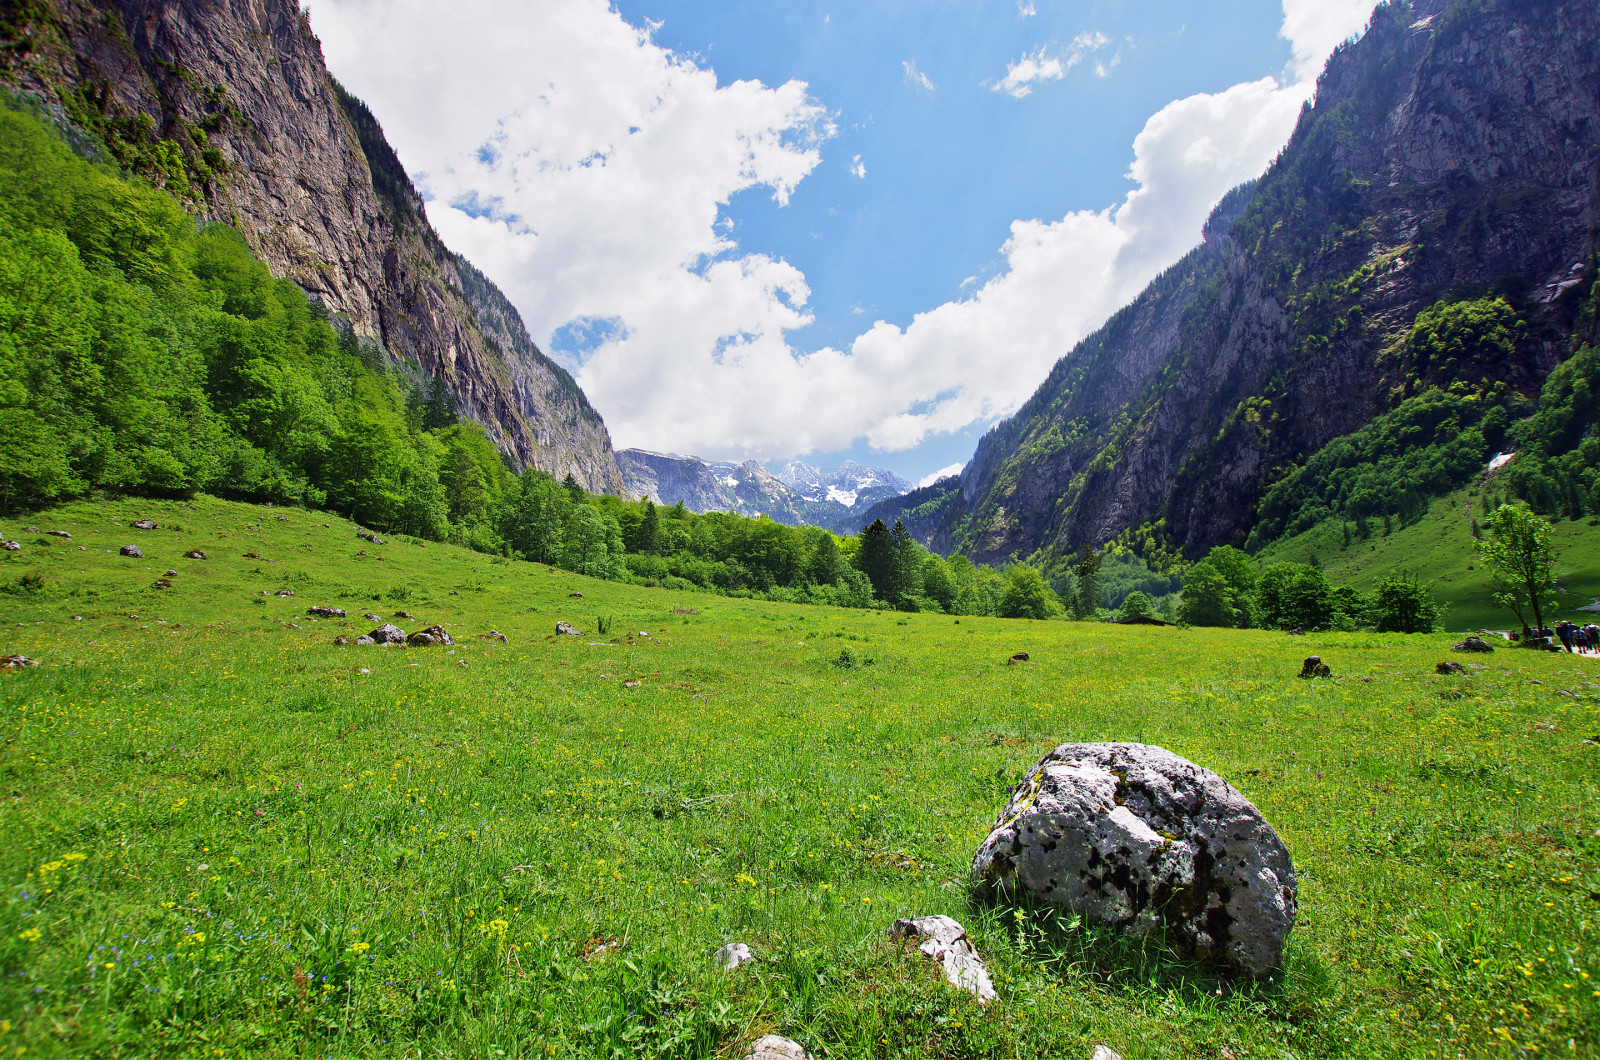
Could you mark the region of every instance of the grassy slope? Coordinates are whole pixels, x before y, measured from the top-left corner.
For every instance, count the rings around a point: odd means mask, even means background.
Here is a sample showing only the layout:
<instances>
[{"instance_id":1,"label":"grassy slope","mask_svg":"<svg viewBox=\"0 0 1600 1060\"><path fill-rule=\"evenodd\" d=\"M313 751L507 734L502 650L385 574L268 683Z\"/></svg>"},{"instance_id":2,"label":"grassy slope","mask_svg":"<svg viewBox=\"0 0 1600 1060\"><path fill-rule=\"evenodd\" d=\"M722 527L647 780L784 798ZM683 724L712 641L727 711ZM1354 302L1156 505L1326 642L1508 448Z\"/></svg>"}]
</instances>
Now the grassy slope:
<instances>
[{"instance_id":1,"label":"grassy slope","mask_svg":"<svg viewBox=\"0 0 1600 1060\"><path fill-rule=\"evenodd\" d=\"M1506 609L1494 605L1490 598L1487 573L1479 564L1470 531L1469 500L1481 516L1475 491L1463 490L1433 501L1428 515L1415 524L1383 537L1381 527L1365 542L1354 539L1344 548L1340 522L1333 520L1267 547L1257 557L1262 566L1275 561L1307 562L1314 554L1332 582L1351 584L1365 592L1372 590L1383 576L1400 567L1415 571L1425 583L1432 582L1437 598L1451 603L1445 620L1450 630L1507 629L1515 626L1515 617ZM1600 523L1587 519L1575 522L1563 519L1555 524L1554 542L1558 555L1558 586L1565 590L1557 616L1593 622L1595 613L1575 611L1600 596Z\"/></svg>"},{"instance_id":2,"label":"grassy slope","mask_svg":"<svg viewBox=\"0 0 1600 1060\"><path fill-rule=\"evenodd\" d=\"M70 544L0 525L27 548L0 561L0 585L41 571L45 595L4 597L0 652L24 652L44 665L0 678L4 921L0 926L0 1048L36 1055L725 1055L766 1029L801 1037L823 1056L1084 1057L1099 1040L1130 1056L1370 1056L1508 1053L1534 1046L1595 1056L1600 1007L1600 808L1593 729L1600 661L1501 650L1467 678L1434 676L1451 637L1159 630L841 611L632 588L418 542L368 545L336 517L202 501L77 503L30 520L74 533ZM964 871L1011 784L1045 748L1067 739L1154 741L1219 771L1251 797L1286 838L1301 875L1301 915L1280 980L1253 987L1036 916L968 905ZM884 940L894 917L940 913L961 919L992 968L1002 1000L984 1010ZM337 648L332 638L371 623L304 618L309 603L393 612L451 625L457 649ZM731 977L713 970L711 951L739 938L765 960ZM1313 651L1344 677L1314 684L1292 676ZM618 644L591 635L597 614L615 616ZM562 617L591 636L547 637ZM492 626L509 635L507 646L473 636ZM125 541L143 546L144 561L114 554ZM836 667L842 647L872 665ZM150 588L170 565L174 588Z\"/></svg>"}]
</instances>

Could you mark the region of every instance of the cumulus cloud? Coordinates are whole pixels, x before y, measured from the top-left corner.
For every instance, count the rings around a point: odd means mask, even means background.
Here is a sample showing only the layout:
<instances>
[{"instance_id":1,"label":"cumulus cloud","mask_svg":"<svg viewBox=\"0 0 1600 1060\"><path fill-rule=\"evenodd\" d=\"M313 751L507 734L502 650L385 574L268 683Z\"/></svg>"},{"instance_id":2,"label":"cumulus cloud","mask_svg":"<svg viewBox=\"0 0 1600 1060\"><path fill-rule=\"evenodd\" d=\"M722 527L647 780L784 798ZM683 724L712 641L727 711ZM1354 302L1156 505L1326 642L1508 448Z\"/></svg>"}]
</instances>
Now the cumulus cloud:
<instances>
[{"instance_id":1,"label":"cumulus cloud","mask_svg":"<svg viewBox=\"0 0 1600 1060\"><path fill-rule=\"evenodd\" d=\"M906 80L912 84L926 91L932 91L936 89L936 85L927 74L919 70L914 60L903 60L902 64Z\"/></svg>"},{"instance_id":2,"label":"cumulus cloud","mask_svg":"<svg viewBox=\"0 0 1600 1060\"><path fill-rule=\"evenodd\" d=\"M1061 79L1089 54L1108 45L1111 41L1103 33L1094 32L1079 34L1069 46L1056 55L1050 55L1048 46L1041 45L1015 62L1009 63L1005 77L988 83L992 90L1002 92L1020 99L1030 94L1035 84ZM1109 70L1101 63L1096 69L1103 77Z\"/></svg>"},{"instance_id":3,"label":"cumulus cloud","mask_svg":"<svg viewBox=\"0 0 1600 1060\"><path fill-rule=\"evenodd\" d=\"M817 165L832 128L824 108L797 81L774 87L744 80L718 87L714 72L654 44L650 29L630 26L603 0L460 0L447 20L423 0L313 0L312 16L335 74L370 103L429 199L429 214L445 240L501 283L541 344L560 334L581 354L578 381L605 417L616 443L720 457L768 458L845 449L864 438L879 450L896 450L1006 414L1026 398L1054 361L1196 242L1207 211L1228 188L1261 172L1285 140L1312 85L1305 77L1261 80L1175 101L1152 116L1132 145L1131 192L1105 209L1013 222L997 274L903 326L880 320L842 349L796 350L787 336L810 322L806 277L787 262L739 247L721 209L738 192L756 188L782 202ZM1352 0L1283 0L1297 76L1359 23ZM906 79L930 91L934 82L906 60Z\"/></svg>"},{"instance_id":4,"label":"cumulus cloud","mask_svg":"<svg viewBox=\"0 0 1600 1060\"><path fill-rule=\"evenodd\" d=\"M849 170L852 175L858 178L865 178L866 174L866 168L859 154L854 156L850 165Z\"/></svg>"},{"instance_id":5,"label":"cumulus cloud","mask_svg":"<svg viewBox=\"0 0 1600 1060\"><path fill-rule=\"evenodd\" d=\"M917 484L918 488L926 487L946 477L959 474L964 467L964 463L954 463L924 476Z\"/></svg>"},{"instance_id":6,"label":"cumulus cloud","mask_svg":"<svg viewBox=\"0 0 1600 1060\"><path fill-rule=\"evenodd\" d=\"M1290 42L1294 58L1291 67L1292 77L1299 82L1314 82L1328 56L1338 44L1363 32L1375 4L1370 0L1283 0L1284 20L1281 35Z\"/></svg>"},{"instance_id":7,"label":"cumulus cloud","mask_svg":"<svg viewBox=\"0 0 1600 1060\"><path fill-rule=\"evenodd\" d=\"M1032 0L1017 0L1018 14L1019 18L1027 18L1037 15L1037 8Z\"/></svg>"}]
</instances>

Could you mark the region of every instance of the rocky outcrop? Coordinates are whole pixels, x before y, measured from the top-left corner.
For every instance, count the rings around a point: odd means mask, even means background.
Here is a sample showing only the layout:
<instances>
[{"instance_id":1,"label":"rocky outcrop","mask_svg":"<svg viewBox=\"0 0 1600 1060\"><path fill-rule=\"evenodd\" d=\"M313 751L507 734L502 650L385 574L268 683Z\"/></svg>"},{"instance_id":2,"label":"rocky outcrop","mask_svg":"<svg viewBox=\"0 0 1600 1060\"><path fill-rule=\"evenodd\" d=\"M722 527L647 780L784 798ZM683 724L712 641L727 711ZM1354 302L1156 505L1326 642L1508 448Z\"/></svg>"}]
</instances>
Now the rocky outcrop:
<instances>
[{"instance_id":1,"label":"rocky outcrop","mask_svg":"<svg viewBox=\"0 0 1600 1060\"><path fill-rule=\"evenodd\" d=\"M1424 385L1531 394L1563 356L1578 300L1594 281L1594 239L1600 208L1600 7L1575 0L1466 4L1421 0L1382 5L1363 39L1333 54L1288 146L1264 177L1225 198L1206 227L1204 242L1062 359L1027 404L984 436L960 478L960 491L935 495L920 540L988 562L1035 551L1060 556L1148 523L1191 552L1241 538L1267 485L1335 438L1350 433ZM1521 322L1512 357L1417 364L1396 347L1423 308L1492 290L1512 301Z\"/></svg>"},{"instance_id":2,"label":"rocky outcrop","mask_svg":"<svg viewBox=\"0 0 1600 1060\"><path fill-rule=\"evenodd\" d=\"M980 898L1010 900L1026 897L1075 912L1089 924L1119 928L1137 936L1160 934L1183 956L1224 964L1236 972L1260 979L1280 964L1283 945L1296 917L1297 879L1285 845L1252 804L1216 774L1156 746L1112 743L1060 745L1028 770L973 859L970 877Z\"/></svg>"},{"instance_id":3,"label":"rocky outcrop","mask_svg":"<svg viewBox=\"0 0 1600 1060\"><path fill-rule=\"evenodd\" d=\"M56 107L64 118L95 136L118 162L165 187L204 219L225 221L238 229L275 274L290 278L416 379L444 378L464 415L480 423L516 463L574 477L590 491L622 492L606 426L568 374L536 349L514 308L485 276L444 247L426 219L419 196L369 111L331 79L306 16L292 0L36 0L0 9L0 78Z\"/></svg>"},{"instance_id":4,"label":"rocky outcrop","mask_svg":"<svg viewBox=\"0 0 1600 1060\"><path fill-rule=\"evenodd\" d=\"M682 502L687 509L699 513L718 511L754 517L764 515L784 524L821 526L840 533L854 533L862 526L861 513L879 501L905 492L911 484L893 472L848 461L828 474L798 461L792 461L775 477L757 463L709 462L696 457L629 449L616 454L629 494L669 505Z\"/></svg>"}]
</instances>

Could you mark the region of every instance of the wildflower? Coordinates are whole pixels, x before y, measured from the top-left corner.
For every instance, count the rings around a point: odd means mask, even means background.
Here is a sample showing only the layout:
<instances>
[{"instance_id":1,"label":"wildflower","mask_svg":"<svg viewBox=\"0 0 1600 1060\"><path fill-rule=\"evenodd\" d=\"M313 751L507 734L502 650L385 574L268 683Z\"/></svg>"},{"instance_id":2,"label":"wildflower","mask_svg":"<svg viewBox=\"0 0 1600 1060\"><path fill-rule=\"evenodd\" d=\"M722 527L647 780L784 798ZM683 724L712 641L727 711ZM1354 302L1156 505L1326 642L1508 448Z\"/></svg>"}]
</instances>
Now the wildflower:
<instances>
[{"instance_id":1,"label":"wildflower","mask_svg":"<svg viewBox=\"0 0 1600 1060\"><path fill-rule=\"evenodd\" d=\"M363 942L356 942L349 947L349 951L358 955L364 953L370 948L370 944Z\"/></svg>"},{"instance_id":2,"label":"wildflower","mask_svg":"<svg viewBox=\"0 0 1600 1060\"><path fill-rule=\"evenodd\" d=\"M36 942L40 940L42 936L40 930L33 928L28 928L19 933L19 938L27 942Z\"/></svg>"}]
</instances>

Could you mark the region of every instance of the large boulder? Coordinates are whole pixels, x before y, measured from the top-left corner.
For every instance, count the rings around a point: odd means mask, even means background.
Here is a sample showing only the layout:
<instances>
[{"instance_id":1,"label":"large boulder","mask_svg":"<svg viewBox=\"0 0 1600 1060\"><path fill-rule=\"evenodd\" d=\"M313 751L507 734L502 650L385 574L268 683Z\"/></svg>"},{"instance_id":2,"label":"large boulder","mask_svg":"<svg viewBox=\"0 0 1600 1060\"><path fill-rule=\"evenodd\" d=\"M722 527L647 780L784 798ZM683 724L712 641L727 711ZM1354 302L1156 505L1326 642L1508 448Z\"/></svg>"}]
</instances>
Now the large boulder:
<instances>
[{"instance_id":1,"label":"large boulder","mask_svg":"<svg viewBox=\"0 0 1600 1060\"><path fill-rule=\"evenodd\" d=\"M1469 636L1455 644L1451 650L1456 652L1477 653L1492 653L1495 649L1482 639L1476 636Z\"/></svg>"},{"instance_id":2,"label":"large boulder","mask_svg":"<svg viewBox=\"0 0 1600 1060\"><path fill-rule=\"evenodd\" d=\"M125 545L120 548L120 555L133 558L143 558L143 553L136 545Z\"/></svg>"},{"instance_id":3,"label":"large boulder","mask_svg":"<svg viewBox=\"0 0 1600 1060\"><path fill-rule=\"evenodd\" d=\"M385 644L404 644L407 636L403 630L391 624L384 623L365 635L370 638L370 643Z\"/></svg>"},{"instance_id":4,"label":"large boulder","mask_svg":"<svg viewBox=\"0 0 1600 1060\"><path fill-rule=\"evenodd\" d=\"M1059 745L1027 771L974 858L970 878L980 897L996 900L1030 897L1075 912L1089 924L1119 928L1137 936L1161 934L1179 954L1224 965L1236 973L1261 979L1278 967L1297 909L1297 880L1286 846L1250 802L1219 776L1160 747L1131 743Z\"/></svg>"}]
</instances>

